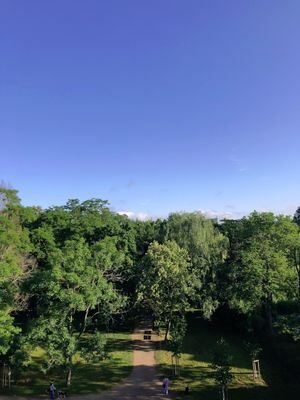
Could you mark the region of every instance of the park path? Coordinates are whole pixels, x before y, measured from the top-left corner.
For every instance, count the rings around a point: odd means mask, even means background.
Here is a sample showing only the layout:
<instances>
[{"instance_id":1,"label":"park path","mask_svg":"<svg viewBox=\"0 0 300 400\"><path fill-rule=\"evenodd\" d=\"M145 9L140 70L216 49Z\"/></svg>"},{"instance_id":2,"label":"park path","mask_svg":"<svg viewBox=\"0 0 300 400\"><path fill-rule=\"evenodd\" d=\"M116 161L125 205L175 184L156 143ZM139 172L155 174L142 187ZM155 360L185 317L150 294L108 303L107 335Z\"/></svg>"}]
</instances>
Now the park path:
<instances>
[{"instance_id":1,"label":"park path","mask_svg":"<svg viewBox=\"0 0 300 400\"><path fill-rule=\"evenodd\" d=\"M163 399L165 400L169 397L162 394L162 381L157 372L155 366L155 342L161 340L156 334L152 334L151 341L146 341L143 339L145 330L149 329L149 326L141 324L139 328L135 330L132 336L134 349L133 352L133 368L131 374L125 379L123 381L107 391L100 392L99 394L92 394L84 396L79 396L83 400L157 400ZM74 396L74 400L79 398Z\"/></svg>"},{"instance_id":2,"label":"park path","mask_svg":"<svg viewBox=\"0 0 300 400\"><path fill-rule=\"evenodd\" d=\"M114 386L109 390L93 394L81 395L68 397L69 400L160 400L169 398L170 396L163 395L162 390L162 381L157 372L155 366L155 342L161 339L155 334L151 336L152 341L144 341L144 330L150 329L148 325L141 323L140 327L136 329L132 335L133 343L133 368L131 374L120 383ZM11 397L5 396L0 396L0 400L41 400L39 399L34 399L31 397L23 397L15 396Z\"/></svg>"}]
</instances>

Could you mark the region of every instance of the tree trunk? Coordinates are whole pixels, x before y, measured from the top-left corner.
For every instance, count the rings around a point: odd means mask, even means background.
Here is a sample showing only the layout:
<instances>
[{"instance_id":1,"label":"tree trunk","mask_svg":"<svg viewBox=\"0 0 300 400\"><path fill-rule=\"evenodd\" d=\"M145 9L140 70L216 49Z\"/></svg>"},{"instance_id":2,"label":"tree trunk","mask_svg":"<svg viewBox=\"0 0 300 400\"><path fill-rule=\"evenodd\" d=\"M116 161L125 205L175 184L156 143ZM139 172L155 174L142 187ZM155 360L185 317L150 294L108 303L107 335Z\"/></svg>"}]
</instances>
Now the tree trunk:
<instances>
[{"instance_id":1,"label":"tree trunk","mask_svg":"<svg viewBox=\"0 0 300 400\"><path fill-rule=\"evenodd\" d=\"M68 356L67 363L67 370L66 381L66 385L68 388L71 384L72 372L72 356L70 356L69 358Z\"/></svg>"},{"instance_id":2,"label":"tree trunk","mask_svg":"<svg viewBox=\"0 0 300 400\"><path fill-rule=\"evenodd\" d=\"M177 366L176 370L176 374L179 376L180 375L180 371L179 358L180 357L176 356L176 368Z\"/></svg>"},{"instance_id":3,"label":"tree trunk","mask_svg":"<svg viewBox=\"0 0 300 400\"><path fill-rule=\"evenodd\" d=\"M226 400L225 387L226 386L222 385L221 390L221 396L222 400Z\"/></svg>"},{"instance_id":4,"label":"tree trunk","mask_svg":"<svg viewBox=\"0 0 300 400\"><path fill-rule=\"evenodd\" d=\"M168 337L170 329L171 322L170 320L167 324L167 327L164 340L166 342L168 339Z\"/></svg>"},{"instance_id":5,"label":"tree trunk","mask_svg":"<svg viewBox=\"0 0 300 400\"><path fill-rule=\"evenodd\" d=\"M8 387L10 391L11 388L11 369L9 366L8 373Z\"/></svg>"},{"instance_id":6,"label":"tree trunk","mask_svg":"<svg viewBox=\"0 0 300 400\"><path fill-rule=\"evenodd\" d=\"M66 385L68 388L71 384L72 371L71 366L68 366L66 378Z\"/></svg>"}]
</instances>

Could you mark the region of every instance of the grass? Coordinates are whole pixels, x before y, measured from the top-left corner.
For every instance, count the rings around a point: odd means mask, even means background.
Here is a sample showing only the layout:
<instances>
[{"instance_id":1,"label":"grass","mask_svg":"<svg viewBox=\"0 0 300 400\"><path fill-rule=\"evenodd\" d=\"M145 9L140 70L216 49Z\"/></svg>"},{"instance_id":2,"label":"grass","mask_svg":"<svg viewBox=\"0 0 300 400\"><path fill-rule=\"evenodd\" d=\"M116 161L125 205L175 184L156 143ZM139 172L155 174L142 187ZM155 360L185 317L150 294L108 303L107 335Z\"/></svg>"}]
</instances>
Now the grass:
<instances>
[{"instance_id":1,"label":"grass","mask_svg":"<svg viewBox=\"0 0 300 400\"><path fill-rule=\"evenodd\" d=\"M131 371L133 363L133 356L131 339L129 333L110 333L105 335L107 339L108 349L108 358L98 363L88 364L77 354L74 358L74 367L72 373L72 382L71 387L67 390L68 394L82 394L93 393L108 389L129 375ZM14 395L31 396L46 396L45 390L49 385L49 381L53 381L57 389L65 389L65 371L57 370L45 375L41 371L40 367L43 361L44 353L41 348L37 348L32 354L32 361L28 368L20 373L17 385L13 385L10 394Z\"/></svg>"},{"instance_id":2,"label":"grass","mask_svg":"<svg viewBox=\"0 0 300 400\"><path fill-rule=\"evenodd\" d=\"M242 338L236 335L220 331L206 323L200 321L191 328L185 339L183 351L180 361L180 377L172 377L171 360L171 353L162 348L156 351L156 360L162 374L169 376L171 380L171 389L179 394L179 398L183 394L186 386L189 386L191 393L189 398L195 400L209 400L218 399L219 395L211 366L213 351L217 340L222 336L225 338L229 345L229 350L232 357L232 371L235 377L229 387L229 396L230 400L271 400L286 398L287 400L294 397L285 396L289 392L286 387L284 390L285 395L283 398L283 392L278 391L278 382L274 386L273 384L277 378L276 371L272 370L269 361L262 356L260 357L262 374L262 378L253 381L251 361L246 349Z\"/></svg>"}]
</instances>

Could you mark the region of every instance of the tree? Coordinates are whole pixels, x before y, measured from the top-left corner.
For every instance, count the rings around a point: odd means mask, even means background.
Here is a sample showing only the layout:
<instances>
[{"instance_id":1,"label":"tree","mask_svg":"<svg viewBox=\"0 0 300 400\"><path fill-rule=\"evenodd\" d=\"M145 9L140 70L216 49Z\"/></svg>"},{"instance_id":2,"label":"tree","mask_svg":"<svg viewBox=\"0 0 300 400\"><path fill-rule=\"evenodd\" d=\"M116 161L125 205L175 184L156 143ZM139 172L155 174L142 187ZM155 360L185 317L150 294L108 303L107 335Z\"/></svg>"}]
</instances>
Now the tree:
<instances>
[{"instance_id":1,"label":"tree","mask_svg":"<svg viewBox=\"0 0 300 400\"><path fill-rule=\"evenodd\" d=\"M186 324L185 317L181 315L177 315L173 320L171 324L170 333L170 339L168 342L168 349L172 355L172 363L174 372L174 376L175 375L179 374L179 360L181 356L184 338L186 333Z\"/></svg>"},{"instance_id":2,"label":"tree","mask_svg":"<svg viewBox=\"0 0 300 400\"><path fill-rule=\"evenodd\" d=\"M300 228L289 220L287 223L289 229L285 233L284 239L284 243L286 250L288 260L291 267L296 272L297 280L297 298L300 305Z\"/></svg>"},{"instance_id":3,"label":"tree","mask_svg":"<svg viewBox=\"0 0 300 400\"><path fill-rule=\"evenodd\" d=\"M217 343L214 350L212 367L215 372L215 382L219 385L221 394L221 400L228 400L228 384L232 381L233 377L230 366L231 358L229 354L228 345L224 339L225 338L221 338Z\"/></svg>"},{"instance_id":4,"label":"tree","mask_svg":"<svg viewBox=\"0 0 300 400\"><path fill-rule=\"evenodd\" d=\"M149 307L158 323L165 323L166 329L165 340L167 340L171 323L176 315L184 315L189 305L188 301L194 294L194 277L190 267L189 258L186 250L182 249L173 241L168 241L162 245L155 241L150 245L141 265L141 278L138 286L139 300Z\"/></svg>"},{"instance_id":5,"label":"tree","mask_svg":"<svg viewBox=\"0 0 300 400\"><path fill-rule=\"evenodd\" d=\"M27 308L27 298L22 289L23 282L27 279L35 265L34 260L28 255L31 248L27 229L22 227L22 216L23 210L19 199L15 190L4 187L0 187L0 356L3 366L2 376L4 377L2 384L6 384L10 387L11 368L17 366L17 355L21 348L20 342L20 334L22 329L16 322L16 313L23 311ZM25 355L24 347L23 354Z\"/></svg>"},{"instance_id":6,"label":"tree","mask_svg":"<svg viewBox=\"0 0 300 400\"><path fill-rule=\"evenodd\" d=\"M64 247L52 253L45 268L36 271L31 284L31 291L39 297L39 305L38 312L39 316L35 322L32 338L45 349L47 356L47 369L56 366L63 366L67 369L66 383L69 387L71 380L73 358L76 352L82 350L82 344L81 337L95 316L115 312L122 306L122 299L111 284L105 277L101 268L96 263L84 239L66 241Z\"/></svg>"},{"instance_id":7,"label":"tree","mask_svg":"<svg viewBox=\"0 0 300 400\"><path fill-rule=\"evenodd\" d=\"M293 219L293 222L297 224L299 227L300 225L300 208L299 206L295 212Z\"/></svg>"},{"instance_id":8,"label":"tree","mask_svg":"<svg viewBox=\"0 0 300 400\"><path fill-rule=\"evenodd\" d=\"M271 213L260 213L254 212L248 218L243 220L243 239L238 252L232 255L228 268L229 284L227 288L227 293L230 306L243 313L250 315L261 309L263 310L266 318L269 334L273 334L273 327L272 308L274 303L291 298L295 298L295 285L296 279L295 271L290 268L286 245L286 236L288 231L288 227L286 217L275 216Z\"/></svg>"},{"instance_id":9,"label":"tree","mask_svg":"<svg viewBox=\"0 0 300 400\"><path fill-rule=\"evenodd\" d=\"M4 356L9 350L13 342L16 335L21 331L20 327L16 326L14 320L14 313L26 306L26 300L21 291L21 285L30 272L34 264L33 260L29 257L30 245L28 233L20 224L20 212L21 208L20 201L15 190L9 189L2 187L0 190L0 355Z\"/></svg>"},{"instance_id":10,"label":"tree","mask_svg":"<svg viewBox=\"0 0 300 400\"><path fill-rule=\"evenodd\" d=\"M218 270L223 264L227 254L228 239L214 227L213 222L205 218L201 213L195 212L193 213L175 213L170 215L167 224L167 232L166 236L168 240L175 240L180 247L186 249L190 258L196 285L197 283L197 303L202 309L203 315L208 318L212 315L218 305L217 284L217 276Z\"/></svg>"}]
</instances>

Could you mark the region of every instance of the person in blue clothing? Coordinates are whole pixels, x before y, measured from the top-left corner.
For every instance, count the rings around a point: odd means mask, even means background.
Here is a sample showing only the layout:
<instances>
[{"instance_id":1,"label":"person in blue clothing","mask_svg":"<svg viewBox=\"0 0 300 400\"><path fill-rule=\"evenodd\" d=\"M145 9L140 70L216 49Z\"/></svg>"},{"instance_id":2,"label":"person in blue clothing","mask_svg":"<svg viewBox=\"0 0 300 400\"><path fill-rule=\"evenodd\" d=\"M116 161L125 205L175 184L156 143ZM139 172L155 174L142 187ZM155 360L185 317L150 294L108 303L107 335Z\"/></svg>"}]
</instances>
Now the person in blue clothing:
<instances>
[{"instance_id":1,"label":"person in blue clothing","mask_svg":"<svg viewBox=\"0 0 300 400\"><path fill-rule=\"evenodd\" d=\"M169 389L169 382L170 384L168 377L164 377L163 382L163 386L164 394L168 395Z\"/></svg>"},{"instance_id":2,"label":"person in blue clothing","mask_svg":"<svg viewBox=\"0 0 300 400\"><path fill-rule=\"evenodd\" d=\"M51 382L49 387L49 391L50 399L53 400L55 399L56 388L55 387L53 383L54 382Z\"/></svg>"}]
</instances>

